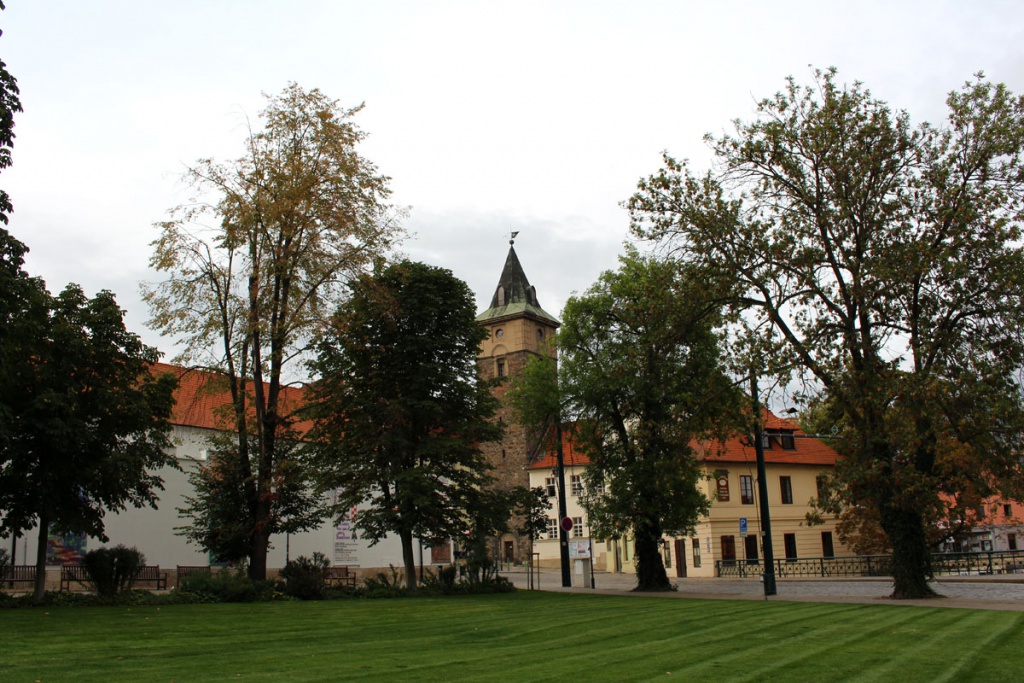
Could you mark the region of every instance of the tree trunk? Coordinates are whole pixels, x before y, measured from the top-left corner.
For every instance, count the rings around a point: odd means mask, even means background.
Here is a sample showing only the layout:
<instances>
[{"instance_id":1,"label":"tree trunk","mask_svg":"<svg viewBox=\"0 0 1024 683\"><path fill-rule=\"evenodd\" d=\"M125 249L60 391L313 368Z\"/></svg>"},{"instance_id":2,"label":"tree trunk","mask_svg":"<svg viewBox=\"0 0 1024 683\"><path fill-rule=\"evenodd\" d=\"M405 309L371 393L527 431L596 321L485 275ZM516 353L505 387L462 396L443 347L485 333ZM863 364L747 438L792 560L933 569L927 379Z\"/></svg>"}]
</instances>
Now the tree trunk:
<instances>
[{"instance_id":1,"label":"tree trunk","mask_svg":"<svg viewBox=\"0 0 1024 683\"><path fill-rule=\"evenodd\" d=\"M36 561L36 574L34 588L33 601L40 603L45 599L46 572L46 555L48 536L49 519L42 512L39 516L39 534L37 546Z\"/></svg>"},{"instance_id":2,"label":"tree trunk","mask_svg":"<svg viewBox=\"0 0 1024 683\"><path fill-rule=\"evenodd\" d=\"M269 525L258 525L258 528L254 529L250 546L248 576L253 580L265 580L267 575L267 557L269 546Z\"/></svg>"},{"instance_id":3,"label":"tree trunk","mask_svg":"<svg viewBox=\"0 0 1024 683\"><path fill-rule=\"evenodd\" d=\"M414 553L412 532L408 530L401 530L399 533L401 539L403 560L405 572L406 587L410 590L415 590L417 586L416 565Z\"/></svg>"},{"instance_id":4,"label":"tree trunk","mask_svg":"<svg viewBox=\"0 0 1024 683\"><path fill-rule=\"evenodd\" d=\"M890 504L879 505L882 526L889 538L893 551L893 564L892 568L894 583L893 599L910 599L931 598L937 595L928 584L928 579L931 575L931 559L922 516L919 512L901 509Z\"/></svg>"},{"instance_id":5,"label":"tree trunk","mask_svg":"<svg viewBox=\"0 0 1024 683\"><path fill-rule=\"evenodd\" d=\"M637 575L637 584L636 591L667 591L672 590L664 565L660 549L660 525L651 525L643 526L639 525L635 530L636 539L635 543Z\"/></svg>"}]
</instances>

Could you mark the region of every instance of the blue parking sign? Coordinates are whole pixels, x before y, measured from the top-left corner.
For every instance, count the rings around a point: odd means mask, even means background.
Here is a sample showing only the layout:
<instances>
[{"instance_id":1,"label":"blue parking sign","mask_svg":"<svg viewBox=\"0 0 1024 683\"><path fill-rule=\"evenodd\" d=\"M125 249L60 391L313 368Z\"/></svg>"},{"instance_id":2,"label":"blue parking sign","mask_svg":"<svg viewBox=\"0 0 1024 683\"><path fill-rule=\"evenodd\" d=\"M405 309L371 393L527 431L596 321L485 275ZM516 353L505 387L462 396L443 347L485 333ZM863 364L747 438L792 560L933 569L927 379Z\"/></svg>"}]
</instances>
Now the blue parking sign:
<instances>
[{"instance_id":1,"label":"blue parking sign","mask_svg":"<svg viewBox=\"0 0 1024 683\"><path fill-rule=\"evenodd\" d=\"M741 537L746 537L748 530L748 519L742 516L739 520L739 529Z\"/></svg>"}]
</instances>

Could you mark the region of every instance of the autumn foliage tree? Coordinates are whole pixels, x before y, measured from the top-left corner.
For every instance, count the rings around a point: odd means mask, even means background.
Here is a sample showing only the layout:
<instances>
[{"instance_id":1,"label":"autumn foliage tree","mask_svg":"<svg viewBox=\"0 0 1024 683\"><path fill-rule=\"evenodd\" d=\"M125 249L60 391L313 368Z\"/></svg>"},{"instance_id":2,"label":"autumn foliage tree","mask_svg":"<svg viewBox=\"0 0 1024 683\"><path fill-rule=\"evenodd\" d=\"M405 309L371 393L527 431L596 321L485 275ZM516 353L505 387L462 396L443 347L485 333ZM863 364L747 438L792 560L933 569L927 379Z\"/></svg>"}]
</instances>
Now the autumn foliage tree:
<instances>
[{"instance_id":1,"label":"autumn foliage tree","mask_svg":"<svg viewBox=\"0 0 1024 683\"><path fill-rule=\"evenodd\" d=\"M980 76L948 96L948 119L943 126L913 125L907 113L892 110L860 84L843 85L831 70L814 72L814 81L804 87L791 78L783 91L760 102L752 122L737 121L735 134L708 139L718 163L714 171L698 176L666 153L663 170L643 180L628 204L635 235L659 242L672 255L703 270L708 280L732 284L734 307L745 310L762 352L783 365L802 368L842 410L849 453L841 471L851 503L873 507L894 551L895 598L929 597L930 558L926 527L945 496L956 497L966 489L1019 497L1024 410L1017 374L1024 360L1021 223L1024 213L1024 100Z\"/></svg>"},{"instance_id":2,"label":"autumn foliage tree","mask_svg":"<svg viewBox=\"0 0 1024 683\"><path fill-rule=\"evenodd\" d=\"M343 109L318 90L305 90L293 83L271 98L261 114L263 129L248 132L245 155L228 164L202 159L184 176L196 192L195 201L172 211L171 219L160 224L150 265L168 278L143 292L152 312L151 326L182 343L176 361L223 375L234 408L224 427L235 434L232 467L225 469L238 478L230 487L242 489L247 522L249 570L252 578L264 578L271 532L279 525L282 509L275 482L285 475L281 450L295 421L294 406L286 406L281 396L286 382L302 379L302 359L325 321L345 294L345 283L381 259L400 235L393 210L385 202L389 194L388 181L356 148L366 135L350 120L361 108Z\"/></svg>"}]
</instances>

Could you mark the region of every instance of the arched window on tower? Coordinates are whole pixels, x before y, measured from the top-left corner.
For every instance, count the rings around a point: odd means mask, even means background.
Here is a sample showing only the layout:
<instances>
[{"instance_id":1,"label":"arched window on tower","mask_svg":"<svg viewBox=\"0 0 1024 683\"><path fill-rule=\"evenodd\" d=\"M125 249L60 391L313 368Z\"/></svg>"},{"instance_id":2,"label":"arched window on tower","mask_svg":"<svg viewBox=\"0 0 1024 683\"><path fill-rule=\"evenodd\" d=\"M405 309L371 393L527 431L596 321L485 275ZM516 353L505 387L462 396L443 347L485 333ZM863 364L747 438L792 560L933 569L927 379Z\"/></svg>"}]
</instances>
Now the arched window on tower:
<instances>
[{"instance_id":1,"label":"arched window on tower","mask_svg":"<svg viewBox=\"0 0 1024 683\"><path fill-rule=\"evenodd\" d=\"M505 296L505 290L503 286L499 285L497 292L497 305L502 306L506 305Z\"/></svg>"}]
</instances>

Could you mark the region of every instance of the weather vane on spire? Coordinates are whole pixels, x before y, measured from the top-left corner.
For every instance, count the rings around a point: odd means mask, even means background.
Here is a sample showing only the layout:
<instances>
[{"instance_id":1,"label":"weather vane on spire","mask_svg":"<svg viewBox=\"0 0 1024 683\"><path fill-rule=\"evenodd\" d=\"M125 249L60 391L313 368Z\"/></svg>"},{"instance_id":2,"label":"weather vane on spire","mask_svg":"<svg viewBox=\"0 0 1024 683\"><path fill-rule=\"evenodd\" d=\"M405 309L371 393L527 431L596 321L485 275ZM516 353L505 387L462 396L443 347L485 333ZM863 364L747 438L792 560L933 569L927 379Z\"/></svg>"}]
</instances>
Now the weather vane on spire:
<instances>
[{"instance_id":1,"label":"weather vane on spire","mask_svg":"<svg viewBox=\"0 0 1024 683\"><path fill-rule=\"evenodd\" d=\"M517 236L519 233L519 231L511 231L510 234L510 242L509 240L510 245L514 245L514 241Z\"/></svg>"}]
</instances>

